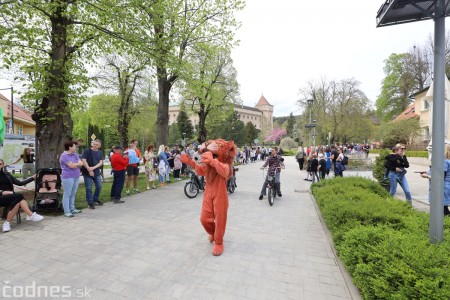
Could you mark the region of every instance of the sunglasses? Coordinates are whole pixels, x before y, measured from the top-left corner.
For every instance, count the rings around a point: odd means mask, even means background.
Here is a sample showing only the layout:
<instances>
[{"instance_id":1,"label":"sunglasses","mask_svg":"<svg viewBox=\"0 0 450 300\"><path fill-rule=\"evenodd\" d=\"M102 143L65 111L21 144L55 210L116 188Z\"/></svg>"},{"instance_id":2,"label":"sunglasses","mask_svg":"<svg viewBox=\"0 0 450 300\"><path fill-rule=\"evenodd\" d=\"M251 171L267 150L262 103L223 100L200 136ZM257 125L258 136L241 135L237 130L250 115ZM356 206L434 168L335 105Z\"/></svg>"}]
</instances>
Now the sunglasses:
<instances>
[{"instance_id":1,"label":"sunglasses","mask_svg":"<svg viewBox=\"0 0 450 300\"><path fill-rule=\"evenodd\" d=\"M406 148L401 148L401 150L406 150Z\"/></svg>"}]
</instances>

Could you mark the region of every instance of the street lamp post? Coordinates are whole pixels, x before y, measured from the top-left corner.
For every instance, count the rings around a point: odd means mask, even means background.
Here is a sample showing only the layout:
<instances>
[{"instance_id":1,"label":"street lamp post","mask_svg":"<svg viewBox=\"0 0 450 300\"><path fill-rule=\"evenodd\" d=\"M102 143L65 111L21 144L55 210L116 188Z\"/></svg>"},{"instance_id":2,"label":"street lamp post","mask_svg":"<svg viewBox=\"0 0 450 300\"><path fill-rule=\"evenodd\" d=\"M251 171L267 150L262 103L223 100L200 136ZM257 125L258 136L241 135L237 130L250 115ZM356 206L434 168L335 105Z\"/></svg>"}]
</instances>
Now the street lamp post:
<instances>
[{"instance_id":1,"label":"street lamp post","mask_svg":"<svg viewBox=\"0 0 450 300\"><path fill-rule=\"evenodd\" d=\"M307 102L307 104L309 108L309 123L306 127L310 128L309 129L309 145L311 145L311 138L312 133L311 128L313 127L312 124L312 108L314 101L314 99L308 99Z\"/></svg>"},{"instance_id":2,"label":"street lamp post","mask_svg":"<svg viewBox=\"0 0 450 300\"><path fill-rule=\"evenodd\" d=\"M313 129L313 145L315 148L316 144L316 131L315 129L317 125L316 120L313 120L313 123L311 124Z\"/></svg>"},{"instance_id":3,"label":"street lamp post","mask_svg":"<svg viewBox=\"0 0 450 300\"><path fill-rule=\"evenodd\" d=\"M11 124L12 134L14 134L14 111L13 104L14 106L13 98L13 94L14 90L12 85L10 88L4 88L0 89L1 90L10 90L11 92Z\"/></svg>"}]
</instances>

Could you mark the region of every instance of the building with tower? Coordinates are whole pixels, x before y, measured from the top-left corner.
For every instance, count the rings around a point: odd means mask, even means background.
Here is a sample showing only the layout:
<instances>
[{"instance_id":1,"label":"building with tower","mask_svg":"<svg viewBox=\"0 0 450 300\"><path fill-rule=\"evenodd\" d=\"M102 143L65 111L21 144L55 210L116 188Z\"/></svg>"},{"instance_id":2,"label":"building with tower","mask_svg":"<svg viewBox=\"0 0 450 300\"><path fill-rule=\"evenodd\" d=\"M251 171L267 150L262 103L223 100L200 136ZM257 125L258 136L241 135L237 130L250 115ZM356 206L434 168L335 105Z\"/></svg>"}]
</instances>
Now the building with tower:
<instances>
[{"instance_id":1,"label":"building with tower","mask_svg":"<svg viewBox=\"0 0 450 300\"><path fill-rule=\"evenodd\" d=\"M256 105L253 107L242 105L235 105L234 109L239 115L240 120L246 125L249 121L254 125L256 129L260 130L264 134L273 131L273 110L274 106L269 103L266 98L262 95ZM180 109L179 105L169 106L169 126L176 122ZM199 119L197 114L191 112L187 112L191 121L194 126L198 124Z\"/></svg>"}]
</instances>

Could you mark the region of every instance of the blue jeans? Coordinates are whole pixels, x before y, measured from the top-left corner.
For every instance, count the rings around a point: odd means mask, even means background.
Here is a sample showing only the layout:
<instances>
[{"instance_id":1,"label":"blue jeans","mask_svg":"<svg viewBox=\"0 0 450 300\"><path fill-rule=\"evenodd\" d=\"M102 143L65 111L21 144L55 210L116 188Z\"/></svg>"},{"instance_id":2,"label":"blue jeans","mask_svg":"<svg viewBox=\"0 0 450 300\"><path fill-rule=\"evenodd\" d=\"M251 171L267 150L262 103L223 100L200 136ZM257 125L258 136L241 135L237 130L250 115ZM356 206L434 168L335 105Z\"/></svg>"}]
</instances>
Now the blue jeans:
<instances>
[{"instance_id":1,"label":"blue jeans","mask_svg":"<svg viewBox=\"0 0 450 300\"><path fill-rule=\"evenodd\" d=\"M168 165L166 165L166 172L165 176L166 178L166 182L169 182L170 180L170 166Z\"/></svg>"},{"instance_id":2,"label":"blue jeans","mask_svg":"<svg viewBox=\"0 0 450 300\"><path fill-rule=\"evenodd\" d=\"M394 171L389 171L388 178L389 176L390 186L390 195L394 196L396 192L397 186L397 182L399 183L405 194L408 203L412 204L412 199L408 183L404 174L400 176L400 173L398 173Z\"/></svg>"},{"instance_id":3,"label":"blue jeans","mask_svg":"<svg viewBox=\"0 0 450 300\"><path fill-rule=\"evenodd\" d=\"M265 196L266 196L267 193L266 193L268 182L268 175L266 175L266 178L261 191L260 195ZM276 172L278 173L275 173L275 185L276 183L277 187L280 182L280 173Z\"/></svg>"},{"instance_id":4,"label":"blue jeans","mask_svg":"<svg viewBox=\"0 0 450 300\"><path fill-rule=\"evenodd\" d=\"M63 192L63 198L62 202L65 215L67 213L71 213L75 208L75 196L78 188L79 182L79 177L75 177L77 178L72 178L62 179L62 183L64 191Z\"/></svg>"},{"instance_id":5,"label":"blue jeans","mask_svg":"<svg viewBox=\"0 0 450 300\"><path fill-rule=\"evenodd\" d=\"M93 205L94 202L99 200L99 197L102 186L102 179L100 174L93 177L92 177L88 175L83 175L86 192L86 200L89 205ZM95 187L95 192L93 196L92 194L92 185L94 181Z\"/></svg>"},{"instance_id":6,"label":"blue jeans","mask_svg":"<svg viewBox=\"0 0 450 300\"><path fill-rule=\"evenodd\" d=\"M126 170L122 170L120 171L114 171L114 175L113 182L111 189L111 197L115 199L113 200L120 200L121 196L121 194L125 181Z\"/></svg>"}]
</instances>

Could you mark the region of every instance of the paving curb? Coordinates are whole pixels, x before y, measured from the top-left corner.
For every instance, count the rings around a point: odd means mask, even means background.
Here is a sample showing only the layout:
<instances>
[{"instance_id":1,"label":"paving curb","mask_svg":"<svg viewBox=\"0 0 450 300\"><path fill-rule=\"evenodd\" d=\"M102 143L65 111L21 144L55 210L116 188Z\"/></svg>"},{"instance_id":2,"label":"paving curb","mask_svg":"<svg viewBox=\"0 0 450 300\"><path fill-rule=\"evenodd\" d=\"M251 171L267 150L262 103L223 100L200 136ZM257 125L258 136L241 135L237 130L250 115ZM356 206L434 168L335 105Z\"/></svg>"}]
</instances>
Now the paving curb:
<instances>
[{"instance_id":1,"label":"paving curb","mask_svg":"<svg viewBox=\"0 0 450 300\"><path fill-rule=\"evenodd\" d=\"M344 265L339 258L336 250L334 244L331 234L322 215L318 205L310 189L309 188L308 192L316 211L326 235L332 250L336 258L336 261L338 265L352 299L357 300L362 300L362 298L358 288L354 284L351 277L347 271Z\"/></svg>"}]
</instances>

